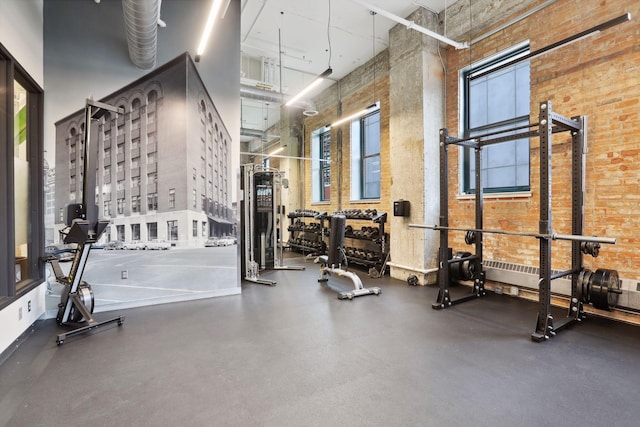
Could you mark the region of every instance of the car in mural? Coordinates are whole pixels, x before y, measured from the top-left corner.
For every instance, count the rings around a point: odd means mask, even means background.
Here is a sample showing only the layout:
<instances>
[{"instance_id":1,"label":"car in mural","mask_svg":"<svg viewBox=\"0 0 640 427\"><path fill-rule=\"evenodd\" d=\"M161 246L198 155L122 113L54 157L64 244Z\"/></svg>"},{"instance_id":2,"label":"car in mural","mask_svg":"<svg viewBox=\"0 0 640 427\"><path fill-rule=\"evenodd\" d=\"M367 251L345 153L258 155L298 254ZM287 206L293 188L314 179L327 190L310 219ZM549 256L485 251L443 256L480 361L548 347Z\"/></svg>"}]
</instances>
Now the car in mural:
<instances>
[{"instance_id":1,"label":"car in mural","mask_svg":"<svg viewBox=\"0 0 640 427\"><path fill-rule=\"evenodd\" d=\"M204 246L207 247L215 247L220 246L219 243L219 239L215 237L210 237L210 238L206 240Z\"/></svg>"},{"instance_id":2,"label":"car in mural","mask_svg":"<svg viewBox=\"0 0 640 427\"><path fill-rule=\"evenodd\" d=\"M123 242L119 241L111 241L107 243L106 243L103 248L105 250L120 250L124 249L124 245Z\"/></svg>"},{"instance_id":3,"label":"car in mural","mask_svg":"<svg viewBox=\"0 0 640 427\"><path fill-rule=\"evenodd\" d=\"M74 258L77 246L75 243L71 243L67 244L53 244L45 247L45 257L52 257L56 259L60 262L68 262L73 260Z\"/></svg>"},{"instance_id":4,"label":"car in mural","mask_svg":"<svg viewBox=\"0 0 640 427\"><path fill-rule=\"evenodd\" d=\"M235 244L236 243L234 239L235 238L230 237L226 236L228 237L223 237L218 240L218 246L230 246Z\"/></svg>"},{"instance_id":5,"label":"car in mural","mask_svg":"<svg viewBox=\"0 0 640 427\"><path fill-rule=\"evenodd\" d=\"M133 250L137 250L144 249L144 243L138 240L134 240L132 241L123 243L123 249Z\"/></svg>"},{"instance_id":6,"label":"car in mural","mask_svg":"<svg viewBox=\"0 0 640 427\"><path fill-rule=\"evenodd\" d=\"M168 242L164 240L153 239L149 241L144 243L143 249L148 250L167 250L171 248L171 244Z\"/></svg>"}]
</instances>

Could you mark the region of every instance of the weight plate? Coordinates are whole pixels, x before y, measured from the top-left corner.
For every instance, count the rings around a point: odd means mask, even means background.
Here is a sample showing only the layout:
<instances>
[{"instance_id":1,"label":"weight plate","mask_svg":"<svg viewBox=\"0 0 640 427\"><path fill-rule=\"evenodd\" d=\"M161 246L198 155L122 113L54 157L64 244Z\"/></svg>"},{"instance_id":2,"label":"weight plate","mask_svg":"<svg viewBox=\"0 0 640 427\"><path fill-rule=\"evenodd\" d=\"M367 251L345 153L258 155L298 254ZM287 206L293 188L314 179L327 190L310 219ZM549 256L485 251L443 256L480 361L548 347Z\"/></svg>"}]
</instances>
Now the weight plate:
<instances>
[{"instance_id":1,"label":"weight plate","mask_svg":"<svg viewBox=\"0 0 640 427\"><path fill-rule=\"evenodd\" d=\"M600 309L609 311L617 305L618 298L618 294L610 291L610 289L620 290L620 283L617 271L608 269L597 269L595 273L591 276L589 290L590 300L594 307Z\"/></svg>"},{"instance_id":2,"label":"weight plate","mask_svg":"<svg viewBox=\"0 0 640 427\"><path fill-rule=\"evenodd\" d=\"M473 275L472 268L470 267L471 261L463 261L450 264L450 275L453 280L471 280ZM452 259L458 259L465 258L471 256L471 252L456 252L452 257Z\"/></svg>"}]
</instances>

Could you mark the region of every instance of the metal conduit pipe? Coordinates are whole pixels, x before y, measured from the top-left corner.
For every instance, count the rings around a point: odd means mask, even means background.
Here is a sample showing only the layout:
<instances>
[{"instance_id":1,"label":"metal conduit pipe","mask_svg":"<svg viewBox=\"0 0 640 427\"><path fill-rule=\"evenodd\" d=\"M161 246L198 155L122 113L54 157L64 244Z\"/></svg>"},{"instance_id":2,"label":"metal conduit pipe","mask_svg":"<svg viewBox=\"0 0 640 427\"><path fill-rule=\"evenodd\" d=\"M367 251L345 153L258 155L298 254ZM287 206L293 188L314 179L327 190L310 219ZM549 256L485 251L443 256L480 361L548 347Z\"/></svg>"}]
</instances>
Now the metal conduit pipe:
<instances>
[{"instance_id":1,"label":"metal conduit pipe","mask_svg":"<svg viewBox=\"0 0 640 427\"><path fill-rule=\"evenodd\" d=\"M156 63L157 43L157 27L160 10L160 0L122 0L123 11L128 44L129 56L134 65L139 68L145 70L154 68Z\"/></svg>"},{"instance_id":2,"label":"metal conduit pipe","mask_svg":"<svg viewBox=\"0 0 640 427\"><path fill-rule=\"evenodd\" d=\"M262 89L252 86L241 84L240 89L240 93L241 97L263 101L270 102L278 103L282 103L283 97L280 93L275 92Z\"/></svg>"},{"instance_id":3,"label":"metal conduit pipe","mask_svg":"<svg viewBox=\"0 0 640 427\"><path fill-rule=\"evenodd\" d=\"M415 30L449 45L453 46L457 49L465 49L469 47L468 43L464 42L459 42L450 39L413 22L415 21L410 21L378 7L362 0L350 0L351 2L356 3L391 20L401 24L410 29Z\"/></svg>"}]
</instances>

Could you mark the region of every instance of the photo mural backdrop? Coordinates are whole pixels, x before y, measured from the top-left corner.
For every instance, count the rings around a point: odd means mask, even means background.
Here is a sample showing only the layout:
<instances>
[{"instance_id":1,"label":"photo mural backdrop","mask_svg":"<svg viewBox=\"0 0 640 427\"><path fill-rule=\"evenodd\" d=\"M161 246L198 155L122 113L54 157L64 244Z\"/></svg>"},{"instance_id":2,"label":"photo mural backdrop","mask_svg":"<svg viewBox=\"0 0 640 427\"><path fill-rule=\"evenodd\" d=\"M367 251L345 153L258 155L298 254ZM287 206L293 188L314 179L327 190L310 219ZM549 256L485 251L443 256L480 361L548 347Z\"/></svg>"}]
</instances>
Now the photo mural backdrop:
<instances>
[{"instance_id":1,"label":"photo mural backdrop","mask_svg":"<svg viewBox=\"0 0 640 427\"><path fill-rule=\"evenodd\" d=\"M44 2L45 31L45 141L47 214L45 223L47 244L56 250L67 249L62 244L66 221L66 205L82 202L85 115L84 107L87 97L120 108L123 114L108 113L91 123L91 156L97 157L95 198L100 218L110 223L91 253L83 277L93 288L97 311L214 296L240 293L237 244L210 247L215 238L230 237L227 241L233 243L238 229L237 200L237 176L239 165L240 102L239 98L240 32L240 1L232 0L223 18L217 20L206 52L197 64L193 58L211 4L210 0L162 0L161 18L167 27L157 27L156 65L143 71L130 61L121 1L112 0L99 3L71 0ZM59 289L51 276L48 310L56 310Z\"/></svg>"}]
</instances>

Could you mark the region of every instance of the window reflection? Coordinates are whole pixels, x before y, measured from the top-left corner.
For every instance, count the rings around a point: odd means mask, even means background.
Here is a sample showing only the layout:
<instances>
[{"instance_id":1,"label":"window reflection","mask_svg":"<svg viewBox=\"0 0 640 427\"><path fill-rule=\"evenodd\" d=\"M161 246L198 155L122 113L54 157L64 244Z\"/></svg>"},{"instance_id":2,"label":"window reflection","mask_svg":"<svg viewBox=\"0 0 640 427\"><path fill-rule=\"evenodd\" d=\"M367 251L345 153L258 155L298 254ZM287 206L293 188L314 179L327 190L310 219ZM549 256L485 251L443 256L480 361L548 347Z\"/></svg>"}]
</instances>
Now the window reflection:
<instances>
[{"instance_id":1,"label":"window reflection","mask_svg":"<svg viewBox=\"0 0 640 427\"><path fill-rule=\"evenodd\" d=\"M27 144L27 90L14 80L14 183L15 187L14 196L15 222L14 226L15 236L16 284L28 278L28 244L29 238L28 234L29 226L29 169Z\"/></svg>"}]
</instances>

